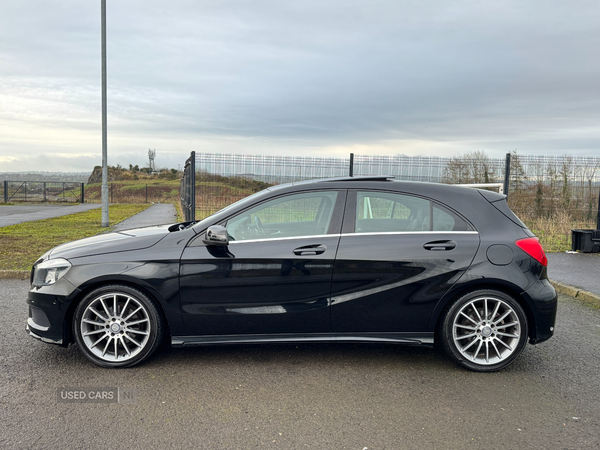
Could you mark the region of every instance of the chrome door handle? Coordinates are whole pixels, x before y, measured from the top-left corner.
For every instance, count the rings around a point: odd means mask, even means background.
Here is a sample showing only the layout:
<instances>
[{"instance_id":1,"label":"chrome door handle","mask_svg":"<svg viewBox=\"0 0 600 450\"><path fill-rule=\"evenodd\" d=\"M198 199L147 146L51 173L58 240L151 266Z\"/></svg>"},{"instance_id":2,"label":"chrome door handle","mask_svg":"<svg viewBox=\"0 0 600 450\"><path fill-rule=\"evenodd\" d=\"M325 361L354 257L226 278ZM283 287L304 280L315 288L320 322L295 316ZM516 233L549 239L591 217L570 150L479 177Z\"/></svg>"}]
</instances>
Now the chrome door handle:
<instances>
[{"instance_id":1,"label":"chrome door handle","mask_svg":"<svg viewBox=\"0 0 600 450\"><path fill-rule=\"evenodd\" d=\"M304 255L318 255L324 253L326 250L326 246L321 244L317 244L313 245L309 245L300 247L293 250L294 254L299 256Z\"/></svg>"},{"instance_id":2,"label":"chrome door handle","mask_svg":"<svg viewBox=\"0 0 600 450\"><path fill-rule=\"evenodd\" d=\"M439 241L432 241L427 243L423 245L424 249L432 251L448 251L456 248L456 242L451 240L443 240Z\"/></svg>"}]
</instances>

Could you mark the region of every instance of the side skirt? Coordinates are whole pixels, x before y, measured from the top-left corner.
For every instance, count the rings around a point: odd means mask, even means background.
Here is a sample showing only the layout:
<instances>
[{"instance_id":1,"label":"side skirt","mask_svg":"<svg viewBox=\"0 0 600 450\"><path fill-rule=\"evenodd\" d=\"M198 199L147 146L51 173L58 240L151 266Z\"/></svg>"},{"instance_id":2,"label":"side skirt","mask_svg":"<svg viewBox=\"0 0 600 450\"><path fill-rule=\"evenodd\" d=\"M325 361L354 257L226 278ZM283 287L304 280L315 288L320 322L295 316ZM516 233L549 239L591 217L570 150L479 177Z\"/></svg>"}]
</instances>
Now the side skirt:
<instances>
[{"instance_id":1,"label":"side skirt","mask_svg":"<svg viewBox=\"0 0 600 450\"><path fill-rule=\"evenodd\" d=\"M208 345L233 344L289 343L389 343L411 345L433 345L434 341L434 332L424 332L422 333L329 333L305 334L233 335L182 336L172 336L171 346L176 347L203 346Z\"/></svg>"}]
</instances>

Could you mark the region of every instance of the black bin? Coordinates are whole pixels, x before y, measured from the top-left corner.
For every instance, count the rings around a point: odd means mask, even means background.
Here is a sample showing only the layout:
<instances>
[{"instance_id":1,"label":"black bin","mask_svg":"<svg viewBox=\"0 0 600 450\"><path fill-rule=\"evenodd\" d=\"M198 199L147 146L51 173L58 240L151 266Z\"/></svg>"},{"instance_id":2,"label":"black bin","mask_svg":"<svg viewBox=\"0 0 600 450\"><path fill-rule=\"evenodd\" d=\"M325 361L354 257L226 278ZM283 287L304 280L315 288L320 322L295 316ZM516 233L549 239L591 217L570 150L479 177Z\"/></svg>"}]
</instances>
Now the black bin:
<instances>
[{"instance_id":1,"label":"black bin","mask_svg":"<svg viewBox=\"0 0 600 450\"><path fill-rule=\"evenodd\" d=\"M600 252L600 230L588 229L572 229L572 251L580 251L584 253L596 253Z\"/></svg>"}]
</instances>

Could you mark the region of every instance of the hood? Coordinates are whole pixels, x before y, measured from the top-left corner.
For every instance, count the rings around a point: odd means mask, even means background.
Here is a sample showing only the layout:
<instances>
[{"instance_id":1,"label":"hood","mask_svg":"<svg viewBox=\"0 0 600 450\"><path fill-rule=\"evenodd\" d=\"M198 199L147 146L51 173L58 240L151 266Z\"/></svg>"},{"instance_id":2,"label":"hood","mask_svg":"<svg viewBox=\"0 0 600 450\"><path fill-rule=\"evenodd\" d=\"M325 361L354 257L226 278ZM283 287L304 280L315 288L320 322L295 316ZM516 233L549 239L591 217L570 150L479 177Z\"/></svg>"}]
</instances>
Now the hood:
<instances>
[{"instance_id":1,"label":"hood","mask_svg":"<svg viewBox=\"0 0 600 450\"><path fill-rule=\"evenodd\" d=\"M158 226L141 228L103 234L90 237L59 245L46 254L49 259L58 258L63 258L67 259L88 256L111 253L144 249L153 246L170 233L168 224L163 226Z\"/></svg>"}]
</instances>

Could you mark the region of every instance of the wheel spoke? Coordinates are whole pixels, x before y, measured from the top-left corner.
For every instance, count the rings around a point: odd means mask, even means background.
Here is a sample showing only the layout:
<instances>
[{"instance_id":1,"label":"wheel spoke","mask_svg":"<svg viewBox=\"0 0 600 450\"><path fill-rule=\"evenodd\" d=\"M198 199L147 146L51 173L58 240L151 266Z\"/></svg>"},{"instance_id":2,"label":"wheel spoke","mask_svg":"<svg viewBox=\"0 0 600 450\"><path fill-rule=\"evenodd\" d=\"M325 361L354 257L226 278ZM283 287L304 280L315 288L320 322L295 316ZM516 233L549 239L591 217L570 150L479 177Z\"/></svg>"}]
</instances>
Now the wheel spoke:
<instances>
[{"instance_id":1,"label":"wheel spoke","mask_svg":"<svg viewBox=\"0 0 600 450\"><path fill-rule=\"evenodd\" d=\"M519 322L513 322L509 323L496 326L497 329L504 329L511 326L519 325Z\"/></svg>"},{"instance_id":2,"label":"wheel spoke","mask_svg":"<svg viewBox=\"0 0 600 450\"><path fill-rule=\"evenodd\" d=\"M99 329L85 332L84 331L83 336L87 336L100 333L105 333L106 331L104 328L103 329Z\"/></svg>"},{"instance_id":3,"label":"wheel spoke","mask_svg":"<svg viewBox=\"0 0 600 450\"><path fill-rule=\"evenodd\" d=\"M141 348L143 346L136 341L126 334L122 335L129 340L131 342L137 346Z\"/></svg>"},{"instance_id":4,"label":"wheel spoke","mask_svg":"<svg viewBox=\"0 0 600 450\"><path fill-rule=\"evenodd\" d=\"M139 311L143 308L141 306L136 309L129 315L125 318L122 320L126 322L129 319Z\"/></svg>"},{"instance_id":5,"label":"wheel spoke","mask_svg":"<svg viewBox=\"0 0 600 450\"><path fill-rule=\"evenodd\" d=\"M102 356L104 357L107 351L109 346L112 339L109 336L106 343L106 344L102 352Z\"/></svg>"},{"instance_id":6,"label":"wheel spoke","mask_svg":"<svg viewBox=\"0 0 600 450\"><path fill-rule=\"evenodd\" d=\"M467 326L465 325L455 324L455 327L469 330L474 331L478 329L475 327Z\"/></svg>"},{"instance_id":7,"label":"wheel spoke","mask_svg":"<svg viewBox=\"0 0 600 450\"><path fill-rule=\"evenodd\" d=\"M117 315L118 317L118 309L117 296L115 293L113 296L113 310L115 318Z\"/></svg>"},{"instance_id":8,"label":"wheel spoke","mask_svg":"<svg viewBox=\"0 0 600 450\"><path fill-rule=\"evenodd\" d=\"M114 344L114 350L115 360L118 359L118 341L117 337L115 337L113 338Z\"/></svg>"},{"instance_id":9,"label":"wheel spoke","mask_svg":"<svg viewBox=\"0 0 600 450\"><path fill-rule=\"evenodd\" d=\"M109 318L111 317L111 315L104 301L101 297L100 302L102 305L104 310Z\"/></svg>"},{"instance_id":10,"label":"wheel spoke","mask_svg":"<svg viewBox=\"0 0 600 450\"><path fill-rule=\"evenodd\" d=\"M485 359L486 363L489 363L489 343L487 340L485 343Z\"/></svg>"},{"instance_id":11,"label":"wheel spoke","mask_svg":"<svg viewBox=\"0 0 600 450\"><path fill-rule=\"evenodd\" d=\"M128 356L131 356L131 353L125 342L125 339L124 341L123 336L119 336L119 339Z\"/></svg>"},{"instance_id":12,"label":"wheel spoke","mask_svg":"<svg viewBox=\"0 0 600 450\"><path fill-rule=\"evenodd\" d=\"M507 337L516 338L520 337L519 336L519 335L504 333L500 332L496 332L496 335Z\"/></svg>"},{"instance_id":13,"label":"wheel spoke","mask_svg":"<svg viewBox=\"0 0 600 450\"><path fill-rule=\"evenodd\" d=\"M91 344L89 348L91 349L93 348L100 342L104 339L108 337L105 335L101 337L92 344Z\"/></svg>"},{"instance_id":14,"label":"wheel spoke","mask_svg":"<svg viewBox=\"0 0 600 450\"><path fill-rule=\"evenodd\" d=\"M491 320L493 320L498 312L499 309L501 305L501 302L497 301L493 312L491 316Z\"/></svg>"},{"instance_id":15,"label":"wheel spoke","mask_svg":"<svg viewBox=\"0 0 600 450\"><path fill-rule=\"evenodd\" d=\"M484 320L488 320L488 302L487 304L488 299L486 297L484 300Z\"/></svg>"},{"instance_id":16,"label":"wheel spoke","mask_svg":"<svg viewBox=\"0 0 600 450\"><path fill-rule=\"evenodd\" d=\"M148 319L146 318L133 322L125 324L128 326L126 327L128 327L142 323L147 322L148 322Z\"/></svg>"},{"instance_id":17,"label":"wheel spoke","mask_svg":"<svg viewBox=\"0 0 600 450\"><path fill-rule=\"evenodd\" d=\"M499 323L512 313L512 310L508 310L497 320L493 322L496 326Z\"/></svg>"},{"instance_id":18,"label":"wheel spoke","mask_svg":"<svg viewBox=\"0 0 600 450\"><path fill-rule=\"evenodd\" d=\"M497 341L503 345L508 349L512 351L512 347L510 346L502 340L498 338L493 338Z\"/></svg>"},{"instance_id":19,"label":"wheel spoke","mask_svg":"<svg viewBox=\"0 0 600 450\"><path fill-rule=\"evenodd\" d=\"M106 321L110 320L109 319L108 317L105 317L95 309L94 308L90 306L88 309L93 312L96 316Z\"/></svg>"},{"instance_id":20,"label":"wheel spoke","mask_svg":"<svg viewBox=\"0 0 600 450\"><path fill-rule=\"evenodd\" d=\"M149 333L144 331L142 331L131 329L127 329L127 332L130 333L145 335L149 335Z\"/></svg>"},{"instance_id":21,"label":"wheel spoke","mask_svg":"<svg viewBox=\"0 0 600 450\"><path fill-rule=\"evenodd\" d=\"M481 340L479 340L479 343L476 350L473 355L472 359L475 360L476 360L480 350L483 344L483 341Z\"/></svg>"},{"instance_id":22,"label":"wheel spoke","mask_svg":"<svg viewBox=\"0 0 600 450\"><path fill-rule=\"evenodd\" d=\"M478 342L478 339L473 339L468 345L462 348L462 351L465 352L472 346L477 342Z\"/></svg>"},{"instance_id":23,"label":"wheel spoke","mask_svg":"<svg viewBox=\"0 0 600 450\"><path fill-rule=\"evenodd\" d=\"M460 340L477 336L477 332L466 335L460 336L456 338L457 341Z\"/></svg>"},{"instance_id":24,"label":"wheel spoke","mask_svg":"<svg viewBox=\"0 0 600 450\"><path fill-rule=\"evenodd\" d=\"M121 311L121 316L122 316L126 313L127 307L130 301L130 298L127 298L127 299L124 306L123 307Z\"/></svg>"},{"instance_id":25,"label":"wheel spoke","mask_svg":"<svg viewBox=\"0 0 600 450\"><path fill-rule=\"evenodd\" d=\"M492 340L491 343L496 352L496 355L497 353L499 359L502 359L503 358L501 353L499 351L494 342L494 340Z\"/></svg>"},{"instance_id":26,"label":"wheel spoke","mask_svg":"<svg viewBox=\"0 0 600 450\"><path fill-rule=\"evenodd\" d=\"M105 323L96 322L88 319L83 319L82 321L85 323L97 326L105 327Z\"/></svg>"},{"instance_id":27,"label":"wheel spoke","mask_svg":"<svg viewBox=\"0 0 600 450\"><path fill-rule=\"evenodd\" d=\"M470 317L463 312L461 310L460 314L466 318L473 323L473 324L478 325L478 323Z\"/></svg>"},{"instance_id":28,"label":"wheel spoke","mask_svg":"<svg viewBox=\"0 0 600 450\"><path fill-rule=\"evenodd\" d=\"M479 321L480 323L482 320L481 315L480 315L478 310L476 306L475 307L475 302L471 302L472 308L476 314Z\"/></svg>"}]
</instances>

